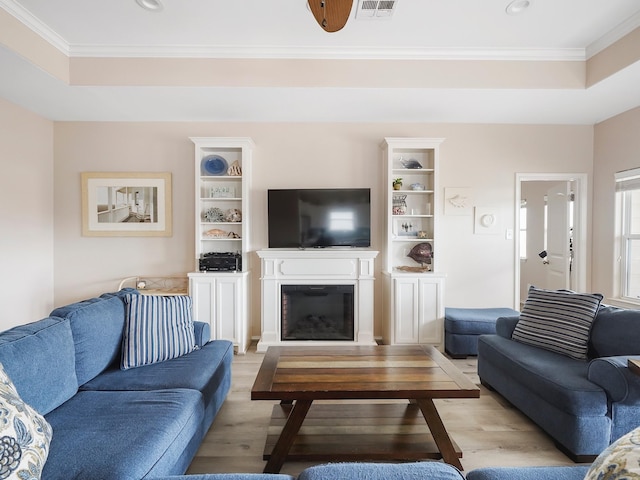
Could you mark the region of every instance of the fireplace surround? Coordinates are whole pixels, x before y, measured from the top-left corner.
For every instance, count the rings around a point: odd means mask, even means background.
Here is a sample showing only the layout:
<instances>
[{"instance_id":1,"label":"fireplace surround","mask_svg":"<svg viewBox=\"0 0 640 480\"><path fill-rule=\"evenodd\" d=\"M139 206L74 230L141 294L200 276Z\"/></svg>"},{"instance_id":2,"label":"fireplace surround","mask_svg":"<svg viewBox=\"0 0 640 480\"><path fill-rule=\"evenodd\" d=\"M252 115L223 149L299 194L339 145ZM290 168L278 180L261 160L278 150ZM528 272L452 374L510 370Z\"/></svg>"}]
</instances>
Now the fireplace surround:
<instances>
[{"instance_id":1,"label":"fireplace surround","mask_svg":"<svg viewBox=\"0 0 640 480\"><path fill-rule=\"evenodd\" d=\"M266 249L256 252L261 260L261 336L257 348L257 352L264 352L269 346L282 345L290 346L313 345L339 345L352 344L375 345L374 332L374 261L379 252L368 249L349 248L345 249L315 249L301 250L279 249ZM326 294L325 300L333 296L332 304L339 300L340 306L332 306L310 302L315 310L295 314L303 319L301 327L315 326L317 331L313 335L291 331L286 309L290 307L290 299L298 300L304 291L309 295L318 297ZM336 317L338 313L345 313L338 321ZM283 329L283 307L285 311L285 324Z\"/></svg>"}]
</instances>

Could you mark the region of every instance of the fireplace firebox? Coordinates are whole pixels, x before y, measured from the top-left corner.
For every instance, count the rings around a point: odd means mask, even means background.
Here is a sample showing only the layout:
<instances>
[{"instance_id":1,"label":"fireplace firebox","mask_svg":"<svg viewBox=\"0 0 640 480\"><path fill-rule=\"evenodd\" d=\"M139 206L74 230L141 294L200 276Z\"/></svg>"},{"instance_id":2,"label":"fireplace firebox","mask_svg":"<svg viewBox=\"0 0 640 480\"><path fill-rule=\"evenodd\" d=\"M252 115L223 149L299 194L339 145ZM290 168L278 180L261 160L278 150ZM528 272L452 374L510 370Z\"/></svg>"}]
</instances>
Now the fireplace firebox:
<instances>
[{"instance_id":1,"label":"fireplace firebox","mask_svg":"<svg viewBox=\"0 0 640 480\"><path fill-rule=\"evenodd\" d=\"M282 341L319 340L344 341L354 341L355 296L354 291L354 285L313 285L281 285L281 323Z\"/></svg>"}]
</instances>

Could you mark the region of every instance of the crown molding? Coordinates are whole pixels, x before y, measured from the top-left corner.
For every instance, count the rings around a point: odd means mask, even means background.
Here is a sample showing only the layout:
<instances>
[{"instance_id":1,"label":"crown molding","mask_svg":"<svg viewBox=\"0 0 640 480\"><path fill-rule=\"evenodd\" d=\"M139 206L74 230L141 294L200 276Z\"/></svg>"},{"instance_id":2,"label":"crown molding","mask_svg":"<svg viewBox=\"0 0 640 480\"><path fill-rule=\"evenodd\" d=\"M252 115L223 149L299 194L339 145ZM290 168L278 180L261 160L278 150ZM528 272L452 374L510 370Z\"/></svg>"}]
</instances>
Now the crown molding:
<instances>
[{"instance_id":1,"label":"crown molding","mask_svg":"<svg viewBox=\"0 0 640 480\"><path fill-rule=\"evenodd\" d=\"M69 57L70 51L70 46L63 38L23 7L13 0L0 0L0 6L6 11L54 47Z\"/></svg>"},{"instance_id":2,"label":"crown molding","mask_svg":"<svg viewBox=\"0 0 640 480\"><path fill-rule=\"evenodd\" d=\"M142 57L161 58L256 58L273 59L277 58L346 59L382 59L386 60L399 59L479 60L532 61L585 61L608 47L640 26L640 11L583 49L579 48L571 49L429 49L407 48L352 48L342 49L319 47L248 46L244 47L183 45L162 45L154 46L134 45L124 46L102 45L75 45L71 44L14 0L0 0L0 7L6 11L58 50L70 57L120 57L138 58Z\"/></svg>"},{"instance_id":3,"label":"crown molding","mask_svg":"<svg viewBox=\"0 0 640 480\"><path fill-rule=\"evenodd\" d=\"M586 59L588 59L599 53L636 29L640 27L640 11L639 11L612 30L608 32L597 40L586 47Z\"/></svg>"},{"instance_id":4,"label":"crown molding","mask_svg":"<svg viewBox=\"0 0 640 480\"><path fill-rule=\"evenodd\" d=\"M359 48L252 46L235 47L225 46L174 45L152 46L71 45L69 52L70 57L121 58L209 58L270 59L369 59L392 60L481 60L528 61L585 61L585 49L454 49L392 48Z\"/></svg>"}]
</instances>

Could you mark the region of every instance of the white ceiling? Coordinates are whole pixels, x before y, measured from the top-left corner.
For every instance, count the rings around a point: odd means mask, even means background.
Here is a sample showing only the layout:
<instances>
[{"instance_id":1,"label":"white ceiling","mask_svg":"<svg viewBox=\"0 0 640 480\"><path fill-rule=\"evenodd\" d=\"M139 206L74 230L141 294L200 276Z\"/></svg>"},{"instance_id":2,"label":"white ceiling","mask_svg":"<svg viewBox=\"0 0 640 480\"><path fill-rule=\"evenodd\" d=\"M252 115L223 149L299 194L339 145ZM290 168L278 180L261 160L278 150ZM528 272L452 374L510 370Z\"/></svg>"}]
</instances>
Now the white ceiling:
<instances>
[{"instance_id":1,"label":"white ceiling","mask_svg":"<svg viewBox=\"0 0 640 480\"><path fill-rule=\"evenodd\" d=\"M357 58L553 60L583 61L640 25L640 2L636 0L531 0L531 7L519 16L505 14L506 0L398 0L393 19L367 20L355 18L355 5L346 27L337 33L325 33L316 23L304 0L164 0L162 12L145 12L132 0L0 0L0 5L69 56L147 56L239 58ZM54 120L305 121L473 122L593 124L640 105L640 61L589 89L528 90L516 89L271 88L267 87L70 87L8 49L0 46L0 96Z\"/></svg>"}]
</instances>

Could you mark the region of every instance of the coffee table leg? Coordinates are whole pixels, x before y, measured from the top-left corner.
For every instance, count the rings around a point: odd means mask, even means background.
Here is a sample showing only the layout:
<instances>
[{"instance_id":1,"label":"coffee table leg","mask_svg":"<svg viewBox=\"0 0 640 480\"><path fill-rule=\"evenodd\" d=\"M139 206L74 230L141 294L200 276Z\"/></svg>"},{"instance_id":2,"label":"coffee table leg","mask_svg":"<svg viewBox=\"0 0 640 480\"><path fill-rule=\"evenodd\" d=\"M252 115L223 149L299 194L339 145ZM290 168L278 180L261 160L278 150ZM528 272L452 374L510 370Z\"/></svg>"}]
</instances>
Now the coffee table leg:
<instances>
[{"instance_id":1,"label":"coffee table leg","mask_svg":"<svg viewBox=\"0 0 640 480\"><path fill-rule=\"evenodd\" d=\"M435 442L445 462L454 466L463 471L463 468L454 447L434 404L432 399L417 399L416 401L433 436Z\"/></svg>"},{"instance_id":2,"label":"coffee table leg","mask_svg":"<svg viewBox=\"0 0 640 480\"><path fill-rule=\"evenodd\" d=\"M265 473L279 473L286 459L287 455L304 420L312 403L312 400L296 400L278 439L272 451L269 459L263 471Z\"/></svg>"}]
</instances>

